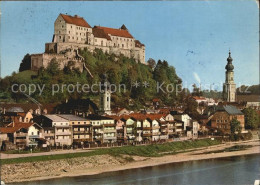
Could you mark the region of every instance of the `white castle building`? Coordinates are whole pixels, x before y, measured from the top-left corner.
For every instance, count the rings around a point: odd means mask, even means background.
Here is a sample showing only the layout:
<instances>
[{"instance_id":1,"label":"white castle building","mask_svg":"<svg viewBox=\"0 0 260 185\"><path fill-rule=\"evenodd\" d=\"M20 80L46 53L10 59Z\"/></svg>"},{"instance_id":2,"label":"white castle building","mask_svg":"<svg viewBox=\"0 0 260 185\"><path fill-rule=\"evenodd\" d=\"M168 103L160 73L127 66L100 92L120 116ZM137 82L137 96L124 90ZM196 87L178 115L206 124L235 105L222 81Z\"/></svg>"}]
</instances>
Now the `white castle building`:
<instances>
[{"instance_id":1,"label":"white castle building","mask_svg":"<svg viewBox=\"0 0 260 185\"><path fill-rule=\"evenodd\" d=\"M91 27L83 18L76 15L72 16L63 14L60 14L56 20L54 24L54 33L53 38L51 43L45 43L45 53L39 54L31 54L31 66L32 70L36 70L42 67L46 68L52 59L55 58L60 64L61 68L65 66L70 61L75 61L76 66L83 70L83 59L78 53L79 49L87 48L91 53L97 48L101 49L105 52L118 55L122 54L127 57L133 58L138 62L145 64L145 45L140 42L133 37L129 32L125 25L122 25L119 29L97 26Z\"/></svg>"}]
</instances>

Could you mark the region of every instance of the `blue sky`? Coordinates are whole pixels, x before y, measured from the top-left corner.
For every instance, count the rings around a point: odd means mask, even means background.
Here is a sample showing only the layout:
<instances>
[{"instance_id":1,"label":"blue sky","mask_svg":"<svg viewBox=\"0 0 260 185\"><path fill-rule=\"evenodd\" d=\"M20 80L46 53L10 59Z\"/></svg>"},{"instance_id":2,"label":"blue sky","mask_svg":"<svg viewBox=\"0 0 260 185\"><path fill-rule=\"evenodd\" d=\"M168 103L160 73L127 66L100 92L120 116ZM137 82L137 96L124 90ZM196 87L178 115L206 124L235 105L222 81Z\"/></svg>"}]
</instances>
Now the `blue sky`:
<instances>
[{"instance_id":1,"label":"blue sky","mask_svg":"<svg viewBox=\"0 0 260 185\"><path fill-rule=\"evenodd\" d=\"M146 61L150 58L165 60L176 68L177 74L183 79L184 85L188 84L198 83L198 76L202 84L222 84L225 78L225 67L229 48L231 49L235 71L235 80L237 84L259 84L259 10L255 0L237 1L163 1L155 2L151 1L145 2L120 2L116 1L110 2L72 2L68 1L64 2L44 2L40 1L32 2L1 2L1 76L10 75L13 71L17 71L21 60L26 53L40 53L44 52L45 43L51 41L54 30L54 21L60 13L67 13L73 15L77 14L83 17L92 26L97 25L118 28L123 24L125 24L133 36L146 45Z\"/></svg>"}]
</instances>

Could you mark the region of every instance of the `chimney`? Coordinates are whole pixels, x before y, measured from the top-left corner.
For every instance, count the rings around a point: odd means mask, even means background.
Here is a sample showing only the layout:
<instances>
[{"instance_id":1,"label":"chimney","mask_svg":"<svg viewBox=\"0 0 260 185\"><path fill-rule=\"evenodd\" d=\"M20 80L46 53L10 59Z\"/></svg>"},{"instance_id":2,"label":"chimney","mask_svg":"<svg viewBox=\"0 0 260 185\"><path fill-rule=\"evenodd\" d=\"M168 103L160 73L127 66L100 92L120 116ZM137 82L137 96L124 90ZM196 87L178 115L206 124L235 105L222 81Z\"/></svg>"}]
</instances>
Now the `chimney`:
<instances>
[{"instance_id":1,"label":"chimney","mask_svg":"<svg viewBox=\"0 0 260 185\"><path fill-rule=\"evenodd\" d=\"M73 16L76 18L82 18L80 16L76 15Z\"/></svg>"}]
</instances>

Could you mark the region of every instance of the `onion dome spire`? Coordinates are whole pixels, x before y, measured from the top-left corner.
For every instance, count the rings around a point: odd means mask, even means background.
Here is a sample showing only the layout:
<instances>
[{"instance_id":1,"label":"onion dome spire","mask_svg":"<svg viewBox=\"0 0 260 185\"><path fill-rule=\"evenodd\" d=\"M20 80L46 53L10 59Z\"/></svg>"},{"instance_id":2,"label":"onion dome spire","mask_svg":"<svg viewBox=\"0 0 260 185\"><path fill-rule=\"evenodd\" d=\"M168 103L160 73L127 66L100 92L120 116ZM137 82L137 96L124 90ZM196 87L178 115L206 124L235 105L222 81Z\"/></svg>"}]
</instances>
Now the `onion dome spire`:
<instances>
[{"instance_id":1,"label":"onion dome spire","mask_svg":"<svg viewBox=\"0 0 260 185\"><path fill-rule=\"evenodd\" d=\"M233 59L232 60L230 49L229 51L229 57L227 59L228 62L225 68L227 71L233 71L234 67L232 63Z\"/></svg>"}]
</instances>

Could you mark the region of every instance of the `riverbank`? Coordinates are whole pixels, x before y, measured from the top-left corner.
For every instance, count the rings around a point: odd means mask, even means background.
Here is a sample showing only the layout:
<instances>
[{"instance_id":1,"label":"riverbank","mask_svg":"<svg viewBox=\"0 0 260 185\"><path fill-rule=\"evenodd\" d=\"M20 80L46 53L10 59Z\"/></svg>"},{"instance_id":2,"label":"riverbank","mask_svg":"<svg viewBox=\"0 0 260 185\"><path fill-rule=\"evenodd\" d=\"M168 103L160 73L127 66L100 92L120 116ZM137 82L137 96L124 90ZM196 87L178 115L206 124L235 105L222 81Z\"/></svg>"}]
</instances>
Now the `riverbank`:
<instances>
[{"instance_id":1,"label":"riverbank","mask_svg":"<svg viewBox=\"0 0 260 185\"><path fill-rule=\"evenodd\" d=\"M29 162L25 163L11 164L6 164L2 165L1 173L2 177L5 182L15 182L30 181L65 177L74 176L91 175L114 171L152 166L170 163L189 161L194 160L199 160L226 157L243 155L256 154L260 153L259 146L259 141L252 141L244 143L231 143L216 145L215 146L203 147L195 149L191 149L173 154L171 153L165 153L160 157L153 157L130 155L119 155L117 156L108 154L84 157L65 159L46 161ZM209 153L212 151L222 150L226 148L229 148L236 145L250 145L252 146L240 151L216 153Z\"/></svg>"}]
</instances>

